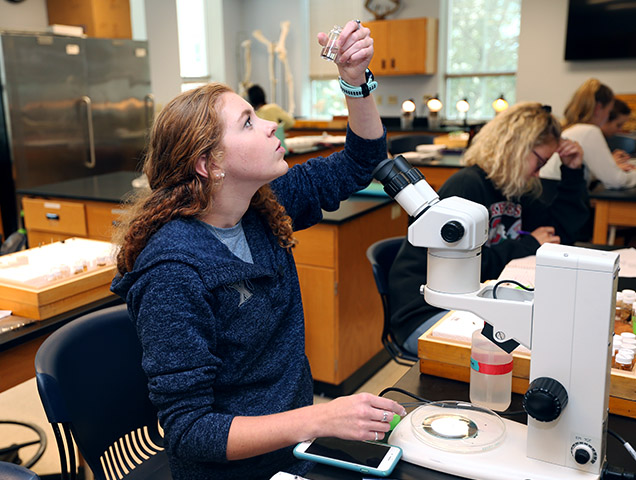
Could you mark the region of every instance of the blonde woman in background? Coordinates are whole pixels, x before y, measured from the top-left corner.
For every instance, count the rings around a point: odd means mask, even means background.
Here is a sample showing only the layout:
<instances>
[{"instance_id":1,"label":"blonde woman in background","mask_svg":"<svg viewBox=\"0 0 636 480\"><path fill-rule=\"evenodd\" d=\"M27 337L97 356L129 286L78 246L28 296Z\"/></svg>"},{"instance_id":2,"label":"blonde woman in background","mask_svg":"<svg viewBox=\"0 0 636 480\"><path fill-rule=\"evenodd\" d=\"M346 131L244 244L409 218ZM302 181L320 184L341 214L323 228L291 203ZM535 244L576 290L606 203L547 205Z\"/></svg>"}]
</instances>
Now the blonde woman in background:
<instances>
[{"instance_id":1,"label":"blonde woman in background","mask_svg":"<svg viewBox=\"0 0 636 480\"><path fill-rule=\"evenodd\" d=\"M630 188L636 185L636 171L626 171L618 166L608 146L601 128L607 121L614 104L614 95L611 89L596 79L589 79L577 89L565 110L563 124L563 137L578 142L583 150L583 161L585 172L585 176L588 186L595 180L600 181L608 189ZM558 157L554 155L540 172L541 179L557 180L561 178L559 168L560 162Z\"/></svg>"},{"instance_id":2,"label":"blonde woman in background","mask_svg":"<svg viewBox=\"0 0 636 480\"><path fill-rule=\"evenodd\" d=\"M481 281L496 279L509 261L534 254L541 244L548 243L572 244L587 221L588 213L585 200L587 187L583 178L581 148L576 142L560 139L561 129L558 121L550 112L551 108L535 103L520 103L499 114L481 129L464 156L466 166L448 179L438 192L441 199L457 195L485 206L489 212L489 237L481 252ZM389 291L391 311L391 323L397 339L409 353L417 354L417 339L447 312L425 302L420 292L420 284L426 283L427 249L415 247L405 240L392 266L389 277ZM562 178L557 187L556 195L551 203L546 203L540 195L541 189L538 172L554 153L558 154Z\"/></svg>"}]
</instances>

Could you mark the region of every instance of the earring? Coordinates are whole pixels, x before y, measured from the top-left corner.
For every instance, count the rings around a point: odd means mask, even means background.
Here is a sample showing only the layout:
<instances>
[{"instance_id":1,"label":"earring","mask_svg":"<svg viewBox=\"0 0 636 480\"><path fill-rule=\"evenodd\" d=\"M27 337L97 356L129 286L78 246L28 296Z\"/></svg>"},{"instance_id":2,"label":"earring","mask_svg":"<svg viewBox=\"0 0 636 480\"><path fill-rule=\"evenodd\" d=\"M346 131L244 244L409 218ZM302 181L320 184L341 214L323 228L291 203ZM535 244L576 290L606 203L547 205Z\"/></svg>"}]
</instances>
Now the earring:
<instances>
[{"instance_id":1,"label":"earring","mask_svg":"<svg viewBox=\"0 0 636 480\"><path fill-rule=\"evenodd\" d=\"M221 181L225 176L225 173L221 171L222 172L216 171L214 174L214 176L217 181Z\"/></svg>"}]
</instances>

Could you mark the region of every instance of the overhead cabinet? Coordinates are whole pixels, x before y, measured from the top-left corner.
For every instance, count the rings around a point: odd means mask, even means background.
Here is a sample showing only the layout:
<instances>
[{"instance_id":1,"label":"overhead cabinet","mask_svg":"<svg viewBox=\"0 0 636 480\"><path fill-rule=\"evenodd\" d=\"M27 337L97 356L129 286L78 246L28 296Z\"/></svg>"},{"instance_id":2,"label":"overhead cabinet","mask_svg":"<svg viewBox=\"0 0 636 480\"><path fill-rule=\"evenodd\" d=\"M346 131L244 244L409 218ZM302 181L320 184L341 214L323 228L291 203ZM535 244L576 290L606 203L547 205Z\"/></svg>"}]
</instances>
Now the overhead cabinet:
<instances>
[{"instance_id":1,"label":"overhead cabinet","mask_svg":"<svg viewBox=\"0 0 636 480\"><path fill-rule=\"evenodd\" d=\"M374 56L369 67L376 76L431 74L437 73L437 52L438 20L434 18L412 18L408 19L384 20L367 22L363 24L371 30L371 35L374 40Z\"/></svg>"}]
</instances>

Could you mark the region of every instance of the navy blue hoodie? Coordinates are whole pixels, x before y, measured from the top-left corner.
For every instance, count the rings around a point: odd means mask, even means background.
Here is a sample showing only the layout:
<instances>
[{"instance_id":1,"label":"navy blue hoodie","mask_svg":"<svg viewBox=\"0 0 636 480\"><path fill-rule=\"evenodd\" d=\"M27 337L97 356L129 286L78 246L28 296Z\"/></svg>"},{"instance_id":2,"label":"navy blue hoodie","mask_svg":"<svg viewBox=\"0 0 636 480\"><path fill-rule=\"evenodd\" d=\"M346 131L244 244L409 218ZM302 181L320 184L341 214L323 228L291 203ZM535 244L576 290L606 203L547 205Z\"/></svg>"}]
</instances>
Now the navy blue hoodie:
<instances>
[{"instance_id":1,"label":"navy blue hoodie","mask_svg":"<svg viewBox=\"0 0 636 480\"><path fill-rule=\"evenodd\" d=\"M243 217L242 223L254 264L245 263L231 253L202 222L194 219L177 219L163 226L150 240L137 259L133 271L113 280L112 291L124 298L143 347L143 367L148 377L151 401L157 406L174 480L269 478L279 470L303 475L310 466L293 458L290 447L272 453L238 461L226 461L227 434L234 416L256 416L276 413L313 404L313 386L309 364L304 349L304 321L298 277L292 254L281 248L266 221L250 208ZM324 158L316 158L294 167L272 184L272 188L292 219L295 231L309 227L322 220L322 210L335 211L340 202L369 184L373 167L386 157L386 139L363 140L348 130L345 149Z\"/></svg>"}]
</instances>

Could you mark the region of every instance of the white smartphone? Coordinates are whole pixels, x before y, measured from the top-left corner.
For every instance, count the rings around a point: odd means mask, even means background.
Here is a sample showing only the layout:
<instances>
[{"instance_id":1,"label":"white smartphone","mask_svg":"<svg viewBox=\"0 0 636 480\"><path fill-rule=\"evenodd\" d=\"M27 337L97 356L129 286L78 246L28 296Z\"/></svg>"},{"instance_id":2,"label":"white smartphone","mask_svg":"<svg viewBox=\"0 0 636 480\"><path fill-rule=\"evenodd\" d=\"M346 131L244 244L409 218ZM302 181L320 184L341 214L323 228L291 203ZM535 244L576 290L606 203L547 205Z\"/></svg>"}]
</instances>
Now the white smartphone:
<instances>
[{"instance_id":1,"label":"white smartphone","mask_svg":"<svg viewBox=\"0 0 636 480\"><path fill-rule=\"evenodd\" d=\"M294 455L298 458L339 467L363 473L367 473L379 476L389 476L402 455L402 450L398 447L381 443L345 440L330 437L326 437L299 443L294 450Z\"/></svg>"}]
</instances>

